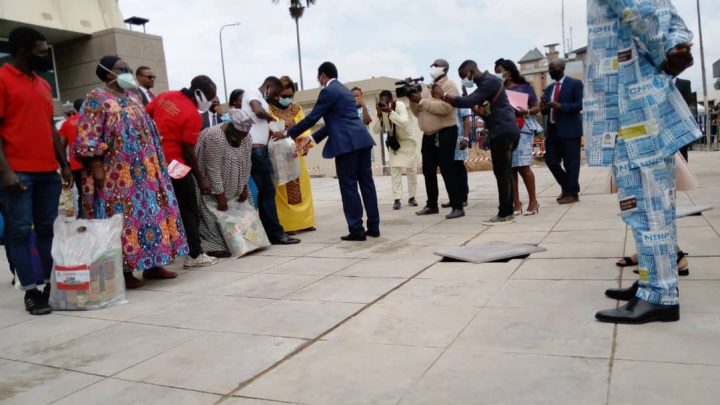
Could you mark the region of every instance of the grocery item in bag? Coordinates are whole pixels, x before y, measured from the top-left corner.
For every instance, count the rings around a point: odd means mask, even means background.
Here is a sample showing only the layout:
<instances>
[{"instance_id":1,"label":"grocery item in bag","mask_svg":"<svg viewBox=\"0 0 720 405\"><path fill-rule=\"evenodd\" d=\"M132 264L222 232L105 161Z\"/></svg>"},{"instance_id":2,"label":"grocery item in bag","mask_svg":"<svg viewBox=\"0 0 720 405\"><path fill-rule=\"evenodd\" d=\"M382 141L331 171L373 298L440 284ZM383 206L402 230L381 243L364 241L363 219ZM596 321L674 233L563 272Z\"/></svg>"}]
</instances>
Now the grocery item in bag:
<instances>
[{"instance_id":1,"label":"grocery item in bag","mask_svg":"<svg viewBox=\"0 0 720 405\"><path fill-rule=\"evenodd\" d=\"M268 144L268 154L272 164L273 170L273 175L276 185L282 185L288 183L298 178L300 174L300 165L297 147L294 141L290 138L286 138L281 140L277 140L271 139ZM283 132L285 124L283 120L276 122L270 122L270 132Z\"/></svg>"},{"instance_id":2,"label":"grocery item in bag","mask_svg":"<svg viewBox=\"0 0 720 405\"><path fill-rule=\"evenodd\" d=\"M124 281L121 236L123 225L123 217L119 214L109 219L85 220L69 220L60 215L56 220L54 226L55 235L52 248L54 266L51 278L52 286L50 300L50 304L54 310L85 310L98 309L126 302Z\"/></svg>"},{"instance_id":3,"label":"grocery item in bag","mask_svg":"<svg viewBox=\"0 0 720 405\"><path fill-rule=\"evenodd\" d=\"M210 209L218 217L218 224L222 232L223 236L232 256L237 258L256 250L270 246L270 242L266 234L257 212L253 206L246 201L242 203L238 202L232 202L228 204L228 210L224 211L219 211L211 206Z\"/></svg>"}]
</instances>

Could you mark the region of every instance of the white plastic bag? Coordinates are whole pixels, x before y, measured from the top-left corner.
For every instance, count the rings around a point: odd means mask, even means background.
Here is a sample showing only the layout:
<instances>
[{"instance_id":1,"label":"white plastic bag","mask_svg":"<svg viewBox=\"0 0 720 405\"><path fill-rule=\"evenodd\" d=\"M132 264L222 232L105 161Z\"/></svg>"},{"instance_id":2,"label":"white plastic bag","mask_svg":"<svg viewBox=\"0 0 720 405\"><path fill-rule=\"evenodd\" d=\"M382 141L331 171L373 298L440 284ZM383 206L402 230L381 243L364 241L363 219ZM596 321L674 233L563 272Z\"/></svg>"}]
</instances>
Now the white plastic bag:
<instances>
[{"instance_id":1,"label":"white plastic bag","mask_svg":"<svg viewBox=\"0 0 720 405\"><path fill-rule=\"evenodd\" d=\"M264 229L261 221L254 207L247 201L242 203L236 201L228 203L228 210L224 211L219 211L213 207L209 207L218 219L218 224L222 232L225 241L233 257L238 258L256 250L270 246L270 242Z\"/></svg>"},{"instance_id":2,"label":"white plastic bag","mask_svg":"<svg viewBox=\"0 0 720 405\"><path fill-rule=\"evenodd\" d=\"M300 164L296 144L291 138L287 138L280 140L270 140L268 147L268 152L273 168L273 175L276 185L282 185L288 183L298 178L300 174Z\"/></svg>"},{"instance_id":3,"label":"white plastic bag","mask_svg":"<svg viewBox=\"0 0 720 405\"><path fill-rule=\"evenodd\" d=\"M121 235L123 228L123 217L119 214L109 219L89 220L68 220L61 215L54 222L54 238L51 252L54 262L51 280L50 304L54 310L87 310L98 309L126 302L125 297Z\"/></svg>"}]
</instances>

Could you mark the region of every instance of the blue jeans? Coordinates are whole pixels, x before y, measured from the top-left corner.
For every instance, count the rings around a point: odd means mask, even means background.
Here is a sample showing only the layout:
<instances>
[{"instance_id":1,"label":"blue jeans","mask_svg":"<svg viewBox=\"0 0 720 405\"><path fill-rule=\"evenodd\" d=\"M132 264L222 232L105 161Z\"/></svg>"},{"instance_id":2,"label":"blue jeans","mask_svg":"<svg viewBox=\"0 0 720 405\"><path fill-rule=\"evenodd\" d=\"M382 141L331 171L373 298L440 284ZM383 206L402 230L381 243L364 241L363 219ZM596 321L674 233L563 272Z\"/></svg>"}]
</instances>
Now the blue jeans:
<instances>
[{"instance_id":1,"label":"blue jeans","mask_svg":"<svg viewBox=\"0 0 720 405\"><path fill-rule=\"evenodd\" d=\"M54 172L44 172L40 173L16 173L20 180L27 190L22 192L7 191L4 187L0 187L2 197L3 211L6 215L5 242L8 257L15 269L23 291L38 287L32 269L30 237L34 226L37 240L37 246L44 274L45 282L49 281L53 264L51 250L54 233L53 224L58 215L59 199L62 187L59 175Z\"/></svg>"},{"instance_id":2,"label":"blue jeans","mask_svg":"<svg viewBox=\"0 0 720 405\"><path fill-rule=\"evenodd\" d=\"M273 241L280 239L284 234L284 230L279 221L276 205L275 198L276 191L273 176L273 168L266 149L254 148L251 154L252 167L251 168L251 174L258 190L257 206L258 204L259 215L265 231L270 240Z\"/></svg>"}]
</instances>

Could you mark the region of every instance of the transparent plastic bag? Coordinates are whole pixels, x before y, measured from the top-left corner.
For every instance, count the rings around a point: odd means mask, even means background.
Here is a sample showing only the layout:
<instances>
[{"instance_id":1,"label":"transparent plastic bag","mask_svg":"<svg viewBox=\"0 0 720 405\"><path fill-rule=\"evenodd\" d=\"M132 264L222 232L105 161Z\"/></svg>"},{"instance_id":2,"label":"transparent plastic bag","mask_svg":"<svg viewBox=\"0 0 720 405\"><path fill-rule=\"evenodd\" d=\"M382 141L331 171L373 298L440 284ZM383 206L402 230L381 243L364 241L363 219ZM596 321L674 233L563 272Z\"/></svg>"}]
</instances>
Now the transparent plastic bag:
<instances>
[{"instance_id":1,"label":"transparent plastic bag","mask_svg":"<svg viewBox=\"0 0 720 405\"><path fill-rule=\"evenodd\" d=\"M273 177L276 184L281 185L288 183L298 178L300 174L300 165L296 143L291 138L286 138L281 140L270 140L268 147L268 154L272 164L273 170Z\"/></svg>"},{"instance_id":2,"label":"transparent plastic bag","mask_svg":"<svg viewBox=\"0 0 720 405\"><path fill-rule=\"evenodd\" d=\"M88 310L99 309L118 304L126 303L124 282L121 234L123 229L123 217L119 214L109 219L87 220L72 220L61 215L56 220L54 226L55 234L51 251L54 263L51 279L51 287L50 304L54 310Z\"/></svg>"},{"instance_id":3,"label":"transparent plastic bag","mask_svg":"<svg viewBox=\"0 0 720 405\"><path fill-rule=\"evenodd\" d=\"M224 211L219 211L211 206L212 212L217 216L217 220L225 241L233 257L238 258L256 250L270 246L270 242L255 208L248 201L241 203L236 201L228 204L228 210Z\"/></svg>"}]
</instances>

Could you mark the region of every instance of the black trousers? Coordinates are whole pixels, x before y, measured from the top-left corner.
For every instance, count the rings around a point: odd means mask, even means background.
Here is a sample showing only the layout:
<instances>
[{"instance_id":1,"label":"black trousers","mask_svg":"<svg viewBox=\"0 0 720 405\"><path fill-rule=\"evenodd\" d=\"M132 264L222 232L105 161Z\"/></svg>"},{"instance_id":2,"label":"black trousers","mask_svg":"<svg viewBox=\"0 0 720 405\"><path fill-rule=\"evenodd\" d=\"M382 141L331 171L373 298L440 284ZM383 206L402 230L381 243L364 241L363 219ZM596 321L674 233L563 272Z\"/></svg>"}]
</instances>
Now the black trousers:
<instances>
[{"instance_id":1,"label":"black trousers","mask_svg":"<svg viewBox=\"0 0 720 405\"><path fill-rule=\"evenodd\" d=\"M515 137L511 135L499 135L492 138L489 146L491 154L493 172L496 178L499 202L498 213L498 217L506 217L513 214L513 198L512 175L512 153L517 145L517 141Z\"/></svg>"},{"instance_id":2,"label":"black trousers","mask_svg":"<svg viewBox=\"0 0 720 405\"><path fill-rule=\"evenodd\" d=\"M273 168L266 148L253 148L251 154L251 175L256 185L258 192L258 206L259 216L269 239L273 241L281 239L285 233L283 228L279 221L275 199L276 195L275 183L273 177Z\"/></svg>"},{"instance_id":3,"label":"black trousers","mask_svg":"<svg viewBox=\"0 0 720 405\"><path fill-rule=\"evenodd\" d=\"M441 130L436 134L423 136L421 152L423 161L422 166L427 196L426 206L430 208L438 208L438 193L437 170L439 166L448 193L451 205L453 209L463 209L463 198L460 184L460 180L455 161L455 150L457 139L457 126L452 126ZM438 143L436 147L436 138Z\"/></svg>"},{"instance_id":4,"label":"black trousers","mask_svg":"<svg viewBox=\"0 0 720 405\"><path fill-rule=\"evenodd\" d=\"M547 136L545 143L546 154L545 159L547 166L560 186L564 195L574 196L578 196L580 189L579 182L581 138L575 138L568 139L559 137L555 132L554 125L550 124L548 127Z\"/></svg>"},{"instance_id":5,"label":"black trousers","mask_svg":"<svg viewBox=\"0 0 720 405\"><path fill-rule=\"evenodd\" d=\"M455 160L456 171L458 175L459 184L462 202L464 203L468 201L469 189L468 177L468 173L465 164L465 162L460 160Z\"/></svg>"},{"instance_id":6,"label":"black trousers","mask_svg":"<svg viewBox=\"0 0 720 405\"><path fill-rule=\"evenodd\" d=\"M188 174L183 179L172 179L172 182L179 208L189 248L189 254L191 258L196 258L202 253L199 229L199 209L196 194L196 183L192 174Z\"/></svg>"}]
</instances>

